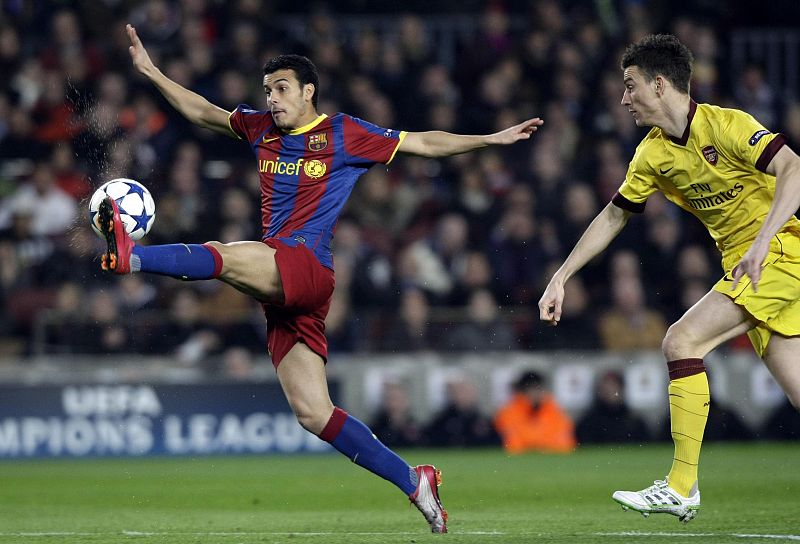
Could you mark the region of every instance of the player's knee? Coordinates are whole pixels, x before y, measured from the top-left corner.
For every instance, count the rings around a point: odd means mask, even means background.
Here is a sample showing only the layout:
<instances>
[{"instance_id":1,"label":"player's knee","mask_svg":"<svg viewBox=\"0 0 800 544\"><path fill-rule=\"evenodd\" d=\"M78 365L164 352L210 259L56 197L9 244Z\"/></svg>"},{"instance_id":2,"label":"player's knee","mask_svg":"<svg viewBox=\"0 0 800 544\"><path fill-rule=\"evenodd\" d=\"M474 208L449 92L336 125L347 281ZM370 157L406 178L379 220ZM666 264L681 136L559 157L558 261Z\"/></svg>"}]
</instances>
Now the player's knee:
<instances>
[{"instance_id":1,"label":"player's knee","mask_svg":"<svg viewBox=\"0 0 800 544\"><path fill-rule=\"evenodd\" d=\"M327 418L318 411L308 410L295 410L295 414L298 422L304 429L318 436L322 431L327 423Z\"/></svg>"},{"instance_id":2,"label":"player's knee","mask_svg":"<svg viewBox=\"0 0 800 544\"><path fill-rule=\"evenodd\" d=\"M314 434L318 435L322 432L330 417L331 410L327 410L317 402L309 402L309 400L293 396L289 399L289 403L301 427Z\"/></svg>"},{"instance_id":3,"label":"player's knee","mask_svg":"<svg viewBox=\"0 0 800 544\"><path fill-rule=\"evenodd\" d=\"M666 359L670 361L688 357L688 349L690 342L685 332L681 328L679 323L674 323L669 328L662 342L662 351Z\"/></svg>"}]
</instances>

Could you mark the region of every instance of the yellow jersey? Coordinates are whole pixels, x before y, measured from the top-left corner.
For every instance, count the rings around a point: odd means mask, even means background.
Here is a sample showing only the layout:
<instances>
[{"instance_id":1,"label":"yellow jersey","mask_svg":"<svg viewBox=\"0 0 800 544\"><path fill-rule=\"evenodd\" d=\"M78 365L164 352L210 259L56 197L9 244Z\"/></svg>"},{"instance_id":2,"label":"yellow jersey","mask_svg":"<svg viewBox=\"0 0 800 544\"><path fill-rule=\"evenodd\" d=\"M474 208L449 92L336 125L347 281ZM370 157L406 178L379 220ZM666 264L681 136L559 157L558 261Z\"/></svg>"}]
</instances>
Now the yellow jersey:
<instances>
[{"instance_id":1,"label":"yellow jersey","mask_svg":"<svg viewBox=\"0 0 800 544\"><path fill-rule=\"evenodd\" d=\"M771 133L750 115L742 111L697 103L691 100L687 128L681 138L673 138L657 127L653 127L637 148L627 172L626 178L612 201L615 205L633 212L642 212L649 196L658 189L671 201L694 215L705 225L721 252L753 240L769 211L775 192L775 177L766 173L767 167L777 152L787 141L784 135ZM787 224L800 225L793 216Z\"/></svg>"}]
</instances>

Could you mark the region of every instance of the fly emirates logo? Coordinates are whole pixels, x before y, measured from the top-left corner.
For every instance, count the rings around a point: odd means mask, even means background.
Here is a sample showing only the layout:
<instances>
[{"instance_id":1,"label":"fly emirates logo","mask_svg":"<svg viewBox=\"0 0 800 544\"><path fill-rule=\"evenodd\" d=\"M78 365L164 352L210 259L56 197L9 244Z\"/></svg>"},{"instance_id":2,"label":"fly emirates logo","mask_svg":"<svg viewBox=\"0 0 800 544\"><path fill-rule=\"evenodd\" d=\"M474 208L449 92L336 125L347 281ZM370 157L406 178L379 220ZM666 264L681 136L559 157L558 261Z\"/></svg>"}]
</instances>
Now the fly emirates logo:
<instances>
[{"instance_id":1,"label":"fly emirates logo","mask_svg":"<svg viewBox=\"0 0 800 544\"><path fill-rule=\"evenodd\" d=\"M705 194L712 191L711 184L705 183L695 183L690 186L695 193L694 198L688 198L688 202L691 207L697 210L701 210L715 207L726 202L736 199L740 193L744 190L744 186L737 182L731 188L709 195Z\"/></svg>"}]
</instances>

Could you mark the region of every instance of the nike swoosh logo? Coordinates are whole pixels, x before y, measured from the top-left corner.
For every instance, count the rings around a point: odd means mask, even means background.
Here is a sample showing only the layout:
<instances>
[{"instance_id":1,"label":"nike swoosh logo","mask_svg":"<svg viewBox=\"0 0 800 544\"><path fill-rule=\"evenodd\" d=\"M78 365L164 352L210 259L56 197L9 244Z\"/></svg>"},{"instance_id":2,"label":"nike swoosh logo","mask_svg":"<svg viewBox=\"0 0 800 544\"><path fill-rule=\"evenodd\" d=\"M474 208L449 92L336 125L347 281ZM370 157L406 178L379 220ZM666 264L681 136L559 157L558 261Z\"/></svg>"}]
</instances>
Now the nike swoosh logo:
<instances>
[{"instance_id":1,"label":"nike swoosh logo","mask_svg":"<svg viewBox=\"0 0 800 544\"><path fill-rule=\"evenodd\" d=\"M279 139L281 137L275 137L271 138L263 137L262 139L263 143L268 143Z\"/></svg>"},{"instance_id":2,"label":"nike swoosh logo","mask_svg":"<svg viewBox=\"0 0 800 544\"><path fill-rule=\"evenodd\" d=\"M733 282L733 279L728 277L727 273L723 278L723 280L729 282Z\"/></svg>"},{"instance_id":3,"label":"nike swoosh logo","mask_svg":"<svg viewBox=\"0 0 800 544\"><path fill-rule=\"evenodd\" d=\"M673 169L675 167L671 167L665 170L659 169L660 174L663 175L667 173Z\"/></svg>"}]
</instances>

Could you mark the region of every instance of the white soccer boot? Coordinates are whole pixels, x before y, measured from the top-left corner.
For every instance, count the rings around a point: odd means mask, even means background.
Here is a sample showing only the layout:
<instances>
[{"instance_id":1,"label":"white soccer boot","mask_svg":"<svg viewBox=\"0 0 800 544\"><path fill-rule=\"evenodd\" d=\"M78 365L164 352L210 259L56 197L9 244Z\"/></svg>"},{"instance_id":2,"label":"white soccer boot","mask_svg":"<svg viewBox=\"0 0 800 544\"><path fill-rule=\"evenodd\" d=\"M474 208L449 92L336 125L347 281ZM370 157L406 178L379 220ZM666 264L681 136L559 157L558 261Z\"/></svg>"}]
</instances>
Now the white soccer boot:
<instances>
[{"instance_id":1,"label":"white soccer boot","mask_svg":"<svg viewBox=\"0 0 800 544\"><path fill-rule=\"evenodd\" d=\"M668 485L668 480L656 480L653 485L640 491L615 491L611 497L622 506L623 510L631 509L640 512L644 517L648 517L651 513L667 513L678 517L680 521L687 523L697 515L700 507L700 494L696 483L691 489L689 497L684 497Z\"/></svg>"},{"instance_id":2,"label":"white soccer boot","mask_svg":"<svg viewBox=\"0 0 800 544\"><path fill-rule=\"evenodd\" d=\"M418 508L428 522L433 533L446 533L447 529L446 524L448 515L439 498L438 487L442 483L441 475L441 471L430 465L420 465L415 467L418 478L418 482L416 490L409 496L409 500Z\"/></svg>"}]
</instances>

